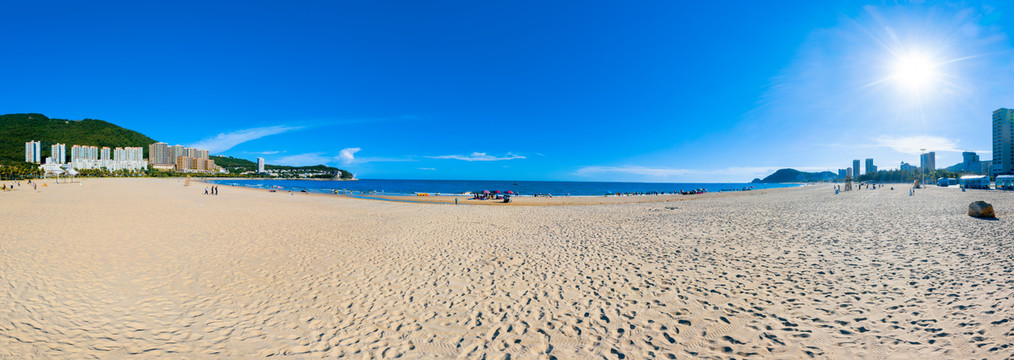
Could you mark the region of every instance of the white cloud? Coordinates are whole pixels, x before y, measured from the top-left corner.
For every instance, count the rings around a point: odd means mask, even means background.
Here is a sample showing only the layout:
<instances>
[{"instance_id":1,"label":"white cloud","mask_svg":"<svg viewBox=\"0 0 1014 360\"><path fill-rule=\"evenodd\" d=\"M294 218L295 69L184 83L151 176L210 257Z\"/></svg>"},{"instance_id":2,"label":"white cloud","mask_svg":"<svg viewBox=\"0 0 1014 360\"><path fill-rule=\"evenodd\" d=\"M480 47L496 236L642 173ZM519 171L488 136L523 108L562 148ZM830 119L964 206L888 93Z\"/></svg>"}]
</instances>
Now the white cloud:
<instances>
[{"instance_id":1,"label":"white cloud","mask_svg":"<svg viewBox=\"0 0 1014 360\"><path fill-rule=\"evenodd\" d=\"M281 153L283 153L286 151L262 151L258 152L245 152L243 153L258 155L273 155Z\"/></svg>"},{"instance_id":2,"label":"white cloud","mask_svg":"<svg viewBox=\"0 0 1014 360\"><path fill-rule=\"evenodd\" d=\"M313 165L328 164L334 161L334 157L324 155L324 153L316 152L318 153L309 153L290 155L275 159L269 162L272 164L294 166L306 166Z\"/></svg>"},{"instance_id":3,"label":"white cloud","mask_svg":"<svg viewBox=\"0 0 1014 360\"><path fill-rule=\"evenodd\" d=\"M357 148L348 148L342 149L337 157L338 161L344 164L349 164L356 160L354 156L355 153L361 151L361 148L355 147Z\"/></svg>"},{"instance_id":4,"label":"white cloud","mask_svg":"<svg viewBox=\"0 0 1014 360\"><path fill-rule=\"evenodd\" d=\"M469 155L453 155L431 156L427 156L428 158L439 159L448 159L468 161L498 161L520 159L525 159L525 156L520 155L509 152L505 155L501 157L493 156L486 153L478 152L474 152Z\"/></svg>"},{"instance_id":5,"label":"white cloud","mask_svg":"<svg viewBox=\"0 0 1014 360\"><path fill-rule=\"evenodd\" d=\"M437 169L435 168L416 168L419 170L434 171Z\"/></svg>"},{"instance_id":6,"label":"white cloud","mask_svg":"<svg viewBox=\"0 0 1014 360\"><path fill-rule=\"evenodd\" d=\"M278 125L274 126L239 130L227 133L221 133L216 136L203 139L187 146L202 149L206 149L213 154L217 154L230 149L242 143L268 136L300 129L303 127L293 126Z\"/></svg>"},{"instance_id":7,"label":"white cloud","mask_svg":"<svg viewBox=\"0 0 1014 360\"><path fill-rule=\"evenodd\" d=\"M881 136L874 139L878 146L887 147L892 149L898 152L913 155L918 155L922 153L922 149L926 149L926 151L946 151L959 152L958 147L955 141L943 137L923 135L919 136L899 137Z\"/></svg>"}]
</instances>

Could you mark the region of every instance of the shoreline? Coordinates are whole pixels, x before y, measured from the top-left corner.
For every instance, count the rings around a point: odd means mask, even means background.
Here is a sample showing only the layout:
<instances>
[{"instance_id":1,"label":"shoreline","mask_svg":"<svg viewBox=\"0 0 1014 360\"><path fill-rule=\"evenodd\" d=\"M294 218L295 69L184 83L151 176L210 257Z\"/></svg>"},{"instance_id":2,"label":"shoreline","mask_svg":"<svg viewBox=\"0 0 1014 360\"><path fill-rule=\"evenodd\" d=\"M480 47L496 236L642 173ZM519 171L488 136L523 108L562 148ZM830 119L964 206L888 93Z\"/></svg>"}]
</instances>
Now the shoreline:
<instances>
[{"instance_id":1,"label":"shoreline","mask_svg":"<svg viewBox=\"0 0 1014 360\"><path fill-rule=\"evenodd\" d=\"M657 195L607 196L601 195L557 196L552 197L514 196L511 203L504 203L500 200L475 200L467 196L441 195L418 196L410 195L351 195L310 192L303 193L299 191L279 190L274 194L310 195L331 198L341 198L368 201L391 202L438 205L454 205L455 197L459 200L458 205L503 206L556 206L662 203L686 201L691 200L753 195L782 190L810 188L814 186L797 186L745 191L711 192L702 194L682 195L677 194ZM191 179L193 181L210 185L224 186L234 189L243 189L248 191L269 193L269 189L258 188L236 185L210 183L199 179Z\"/></svg>"}]
</instances>

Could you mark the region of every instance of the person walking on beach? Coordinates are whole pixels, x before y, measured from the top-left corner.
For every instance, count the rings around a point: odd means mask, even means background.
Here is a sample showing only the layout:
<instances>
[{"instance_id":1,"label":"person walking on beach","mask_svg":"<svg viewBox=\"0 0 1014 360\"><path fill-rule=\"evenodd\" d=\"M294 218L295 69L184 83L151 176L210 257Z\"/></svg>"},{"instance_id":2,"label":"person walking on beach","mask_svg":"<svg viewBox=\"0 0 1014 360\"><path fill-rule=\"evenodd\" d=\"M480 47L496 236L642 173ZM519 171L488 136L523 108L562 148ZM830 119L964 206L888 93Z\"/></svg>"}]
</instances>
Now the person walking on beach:
<instances>
[{"instance_id":1,"label":"person walking on beach","mask_svg":"<svg viewBox=\"0 0 1014 360\"><path fill-rule=\"evenodd\" d=\"M207 195L209 194L209 188L206 186L204 194Z\"/></svg>"},{"instance_id":2,"label":"person walking on beach","mask_svg":"<svg viewBox=\"0 0 1014 360\"><path fill-rule=\"evenodd\" d=\"M457 196L454 200L455 205L458 205L458 199Z\"/></svg>"}]
</instances>

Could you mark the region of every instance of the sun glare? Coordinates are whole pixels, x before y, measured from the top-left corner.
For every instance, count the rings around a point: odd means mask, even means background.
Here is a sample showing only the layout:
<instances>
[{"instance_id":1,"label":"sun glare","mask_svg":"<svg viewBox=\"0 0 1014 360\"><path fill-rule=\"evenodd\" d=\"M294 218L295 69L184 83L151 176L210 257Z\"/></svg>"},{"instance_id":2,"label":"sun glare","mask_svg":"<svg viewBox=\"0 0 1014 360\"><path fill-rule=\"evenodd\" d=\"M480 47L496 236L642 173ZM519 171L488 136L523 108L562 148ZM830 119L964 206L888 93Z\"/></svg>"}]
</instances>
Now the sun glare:
<instances>
[{"instance_id":1,"label":"sun glare","mask_svg":"<svg viewBox=\"0 0 1014 360\"><path fill-rule=\"evenodd\" d=\"M929 57L918 54L910 54L898 58L894 68L894 80L900 85L907 89L916 91L927 90L936 82L938 75L935 64Z\"/></svg>"}]
</instances>

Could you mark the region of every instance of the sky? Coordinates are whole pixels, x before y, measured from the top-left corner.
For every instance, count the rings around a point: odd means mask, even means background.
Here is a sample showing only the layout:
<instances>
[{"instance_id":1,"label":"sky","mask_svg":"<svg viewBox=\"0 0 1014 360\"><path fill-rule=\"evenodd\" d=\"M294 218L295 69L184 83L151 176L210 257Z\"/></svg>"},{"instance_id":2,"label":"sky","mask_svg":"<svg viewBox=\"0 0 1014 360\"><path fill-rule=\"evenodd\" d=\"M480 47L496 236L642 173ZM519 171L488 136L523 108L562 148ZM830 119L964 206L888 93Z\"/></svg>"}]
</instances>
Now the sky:
<instances>
[{"instance_id":1,"label":"sky","mask_svg":"<svg viewBox=\"0 0 1014 360\"><path fill-rule=\"evenodd\" d=\"M853 159L873 158L881 169L897 168L902 161L918 165L920 148L936 152L938 168L961 162L961 151L978 151L983 159L991 159L991 112L1000 107L1014 107L1014 2L707 1L575 2L398 2L394 1L88 2L20 1L1 4L0 113L42 113L52 118L105 120L167 143L205 148L216 154L289 165L327 164L349 170L360 178L673 182L746 182L785 167L815 172L850 167Z\"/></svg>"}]
</instances>

